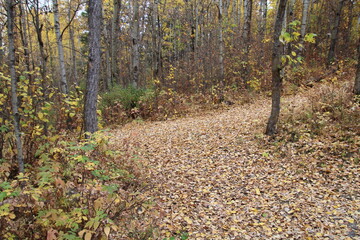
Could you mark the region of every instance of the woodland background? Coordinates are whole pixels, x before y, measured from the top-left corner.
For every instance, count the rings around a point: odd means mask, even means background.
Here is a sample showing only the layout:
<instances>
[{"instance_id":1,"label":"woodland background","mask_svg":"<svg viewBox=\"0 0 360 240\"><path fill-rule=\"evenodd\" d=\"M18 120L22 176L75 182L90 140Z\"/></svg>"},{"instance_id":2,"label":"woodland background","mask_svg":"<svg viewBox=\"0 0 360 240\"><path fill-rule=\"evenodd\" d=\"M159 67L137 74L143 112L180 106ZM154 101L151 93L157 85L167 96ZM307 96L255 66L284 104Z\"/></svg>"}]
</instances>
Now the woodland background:
<instances>
[{"instance_id":1,"label":"woodland background","mask_svg":"<svg viewBox=\"0 0 360 240\"><path fill-rule=\"evenodd\" d=\"M348 132L358 133L359 127L357 123L360 86L360 66L358 54L360 46L360 2L353 0L158 0L69 1L59 0L48 1L30 0L19 1L1 0L0 5L0 170L0 238L11 239L93 239L108 238L110 232L125 231L135 233L133 229L118 223L140 215L138 206L149 203L138 195L147 187L143 169L131 153L112 150L108 145L109 135L96 131L132 121L172 119L190 114L254 102L260 98L273 96L273 107L276 94L293 95L324 82L333 86L331 91L321 93L325 98L314 100L306 118L296 119L282 116L281 126L276 130L279 112L273 116L274 126L268 133L297 139L304 120L316 134L323 134L322 127L337 122L343 139L352 139L350 150L354 152L359 140ZM148 229L131 236L130 239L148 239L152 232ZM274 79L274 72L278 72L278 80Z\"/></svg>"}]
</instances>

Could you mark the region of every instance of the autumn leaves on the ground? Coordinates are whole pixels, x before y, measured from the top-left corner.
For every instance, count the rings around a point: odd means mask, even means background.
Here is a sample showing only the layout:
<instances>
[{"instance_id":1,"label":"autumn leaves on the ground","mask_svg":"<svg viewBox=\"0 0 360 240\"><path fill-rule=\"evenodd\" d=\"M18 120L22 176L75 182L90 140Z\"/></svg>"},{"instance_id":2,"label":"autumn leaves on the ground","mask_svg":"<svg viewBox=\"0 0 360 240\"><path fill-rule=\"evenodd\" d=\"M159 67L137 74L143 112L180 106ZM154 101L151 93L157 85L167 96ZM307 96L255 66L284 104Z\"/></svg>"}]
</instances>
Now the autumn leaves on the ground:
<instances>
[{"instance_id":1,"label":"autumn leaves on the ground","mask_svg":"<svg viewBox=\"0 0 360 240\"><path fill-rule=\"evenodd\" d=\"M158 228L154 232L155 239L183 239L185 233L189 234L189 239L360 239L360 214L359 123L352 120L359 117L359 104L344 108L348 98L349 86L318 85L302 94L286 97L283 102L283 126L278 137L270 138L263 135L264 125L268 116L270 103L269 99L258 99L253 103L223 109L169 121L157 122L135 122L111 132L113 147L137 154L137 160L147 171L148 190L141 193L153 203L145 206L148 216ZM134 220L133 225L141 224ZM334 105L328 106L330 100Z\"/></svg>"}]
</instances>

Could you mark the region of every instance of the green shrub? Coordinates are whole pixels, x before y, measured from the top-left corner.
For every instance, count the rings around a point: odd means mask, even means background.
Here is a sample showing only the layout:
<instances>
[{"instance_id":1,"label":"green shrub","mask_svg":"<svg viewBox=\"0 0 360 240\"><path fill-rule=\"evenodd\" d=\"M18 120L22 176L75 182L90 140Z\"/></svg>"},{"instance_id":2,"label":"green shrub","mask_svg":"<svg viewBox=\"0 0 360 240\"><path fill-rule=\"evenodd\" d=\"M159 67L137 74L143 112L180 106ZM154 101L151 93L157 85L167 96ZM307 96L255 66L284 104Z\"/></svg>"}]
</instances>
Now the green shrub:
<instances>
[{"instance_id":1,"label":"green shrub","mask_svg":"<svg viewBox=\"0 0 360 240\"><path fill-rule=\"evenodd\" d=\"M136 88L132 86L129 86L125 88L119 85L116 85L108 92L102 95L102 98L100 106L103 108L114 106L116 103L120 103L122 105L125 110L130 110L134 108L139 107L139 103L142 97L146 94L147 90L142 88Z\"/></svg>"}]
</instances>

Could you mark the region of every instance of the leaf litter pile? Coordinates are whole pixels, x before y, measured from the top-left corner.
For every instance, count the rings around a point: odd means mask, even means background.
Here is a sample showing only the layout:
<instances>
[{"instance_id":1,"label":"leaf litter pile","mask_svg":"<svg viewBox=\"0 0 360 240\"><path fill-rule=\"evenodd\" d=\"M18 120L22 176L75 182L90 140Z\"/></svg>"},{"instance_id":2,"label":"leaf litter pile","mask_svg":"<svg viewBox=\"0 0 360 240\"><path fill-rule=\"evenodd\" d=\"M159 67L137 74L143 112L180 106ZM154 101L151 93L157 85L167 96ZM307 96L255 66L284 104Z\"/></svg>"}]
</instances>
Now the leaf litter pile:
<instances>
[{"instance_id":1,"label":"leaf litter pile","mask_svg":"<svg viewBox=\"0 0 360 240\"><path fill-rule=\"evenodd\" d=\"M178 236L185 232L189 234L190 239L360 239L360 193L359 136L355 135L350 146L336 140L332 142L303 138L294 143L270 139L262 134L269 112L270 100L260 100L255 103L190 117L165 122L137 123L130 124L114 132L114 145L119 149L135 152L140 162L148 169L149 190L145 195L155 203L153 217L159 230L155 232L155 240ZM348 157L341 158L331 152L340 144L351 153ZM294 102L300 106L305 99L298 97L288 97L282 105L286 107Z\"/></svg>"}]
</instances>

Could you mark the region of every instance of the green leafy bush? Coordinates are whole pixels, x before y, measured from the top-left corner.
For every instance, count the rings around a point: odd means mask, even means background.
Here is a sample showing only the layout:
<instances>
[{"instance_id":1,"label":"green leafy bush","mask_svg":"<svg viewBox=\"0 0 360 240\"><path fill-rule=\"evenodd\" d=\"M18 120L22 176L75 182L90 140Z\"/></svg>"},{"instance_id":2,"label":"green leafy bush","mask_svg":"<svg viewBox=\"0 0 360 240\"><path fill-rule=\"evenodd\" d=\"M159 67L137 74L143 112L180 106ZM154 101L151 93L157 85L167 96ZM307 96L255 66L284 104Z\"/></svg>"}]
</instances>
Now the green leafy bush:
<instances>
[{"instance_id":1,"label":"green leafy bush","mask_svg":"<svg viewBox=\"0 0 360 240\"><path fill-rule=\"evenodd\" d=\"M125 88L119 85L116 85L108 92L102 95L101 104L100 104L102 108L110 107L116 105L116 103L120 103L122 105L125 110L129 111L134 108L139 107L139 103L142 97L147 94L147 90L142 88L136 88L132 86L129 86Z\"/></svg>"}]
</instances>

